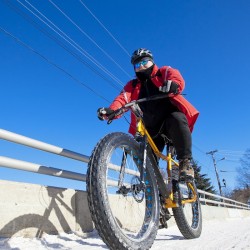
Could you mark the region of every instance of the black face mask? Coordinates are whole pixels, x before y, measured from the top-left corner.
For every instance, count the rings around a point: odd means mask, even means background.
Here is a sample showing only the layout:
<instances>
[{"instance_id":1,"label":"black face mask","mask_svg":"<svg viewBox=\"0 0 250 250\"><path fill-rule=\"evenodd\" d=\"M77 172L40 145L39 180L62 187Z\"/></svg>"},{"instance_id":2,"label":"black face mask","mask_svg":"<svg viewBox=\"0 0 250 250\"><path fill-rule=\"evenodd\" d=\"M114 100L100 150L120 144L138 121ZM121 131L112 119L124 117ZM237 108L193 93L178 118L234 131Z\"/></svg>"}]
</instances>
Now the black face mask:
<instances>
[{"instance_id":1,"label":"black face mask","mask_svg":"<svg viewBox=\"0 0 250 250\"><path fill-rule=\"evenodd\" d=\"M139 80L143 82L151 78L151 76L153 69L154 65L153 65L148 68L142 71L138 72L136 72L136 76L137 76Z\"/></svg>"}]
</instances>

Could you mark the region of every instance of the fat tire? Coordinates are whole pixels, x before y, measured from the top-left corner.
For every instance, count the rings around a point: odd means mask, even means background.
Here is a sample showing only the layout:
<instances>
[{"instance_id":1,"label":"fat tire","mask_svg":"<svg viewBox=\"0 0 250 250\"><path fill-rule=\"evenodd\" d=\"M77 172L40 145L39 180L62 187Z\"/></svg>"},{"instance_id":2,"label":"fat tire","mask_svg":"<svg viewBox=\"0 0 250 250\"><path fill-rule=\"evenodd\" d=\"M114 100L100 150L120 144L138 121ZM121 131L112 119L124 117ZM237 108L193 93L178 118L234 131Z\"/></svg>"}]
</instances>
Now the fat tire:
<instances>
[{"instance_id":1,"label":"fat tire","mask_svg":"<svg viewBox=\"0 0 250 250\"><path fill-rule=\"evenodd\" d=\"M185 205L179 205L179 207L173 208L172 207L174 217L177 225L179 229L183 236L187 239L192 239L197 238L201 235L202 227L202 220L201 207L199 199L197 195L197 200L193 203L192 204L192 224L189 223L187 218L186 217L184 209ZM180 192L178 192L177 197L178 201L181 201L182 197ZM197 194L198 194L195 183L193 182L192 184L195 189ZM179 185L179 184L180 183L176 184Z\"/></svg>"},{"instance_id":2,"label":"fat tire","mask_svg":"<svg viewBox=\"0 0 250 250\"><path fill-rule=\"evenodd\" d=\"M138 153L139 156L139 143L135 141L132 137L124 133L116 132L107 135L99 141L92 153L89 161L86 181L86 185L89 207L94 224L100 236L110 249L114 250L137 249L145 250L150 248L154 242L159 224L159 197L157 184L152 166L149 160L147 158L147 175L149 175L150 184L153 190L154 201L152 213L153 215L149 223L150 225L147 230L145 236L140 241L131 239L124 234L115 219L111 211L107 195L106 183L107 165L107 159L114 148L121 146L125 146Z\"/></svg>"}]
</instances>

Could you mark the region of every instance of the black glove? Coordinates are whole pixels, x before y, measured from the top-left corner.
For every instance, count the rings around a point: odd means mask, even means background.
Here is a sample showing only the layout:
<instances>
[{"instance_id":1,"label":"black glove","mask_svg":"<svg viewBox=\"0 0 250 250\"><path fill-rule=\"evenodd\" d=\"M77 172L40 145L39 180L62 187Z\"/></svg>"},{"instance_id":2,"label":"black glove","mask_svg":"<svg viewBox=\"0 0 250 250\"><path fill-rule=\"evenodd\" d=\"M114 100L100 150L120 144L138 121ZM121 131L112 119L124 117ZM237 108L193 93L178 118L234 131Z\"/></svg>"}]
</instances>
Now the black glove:
<instances>
[{"instance_id":1,"label":"black glove","mask_svg":"<svg viewBox=\"0 0 250 250\"><path fill-rule=\"evenodd\" d=\"M112 109L108 108L99 108L97 111L98 118L101 120L103 120L107 119L110 115L114 113L114 111Z\"/></svg>"},{"instance_id":2,"label":"black glove","mask_svg":"<svg viewBox=\"0 0 250 250\"><path fill-rule=\"evenodd\" d=\"M170 93L177 94L179 93L179 85L173 81L171 80L167 80L169 81L166 81L162 84L164 85L159 87L159 91L166 93Z\"/></svg>"}]
</instances>

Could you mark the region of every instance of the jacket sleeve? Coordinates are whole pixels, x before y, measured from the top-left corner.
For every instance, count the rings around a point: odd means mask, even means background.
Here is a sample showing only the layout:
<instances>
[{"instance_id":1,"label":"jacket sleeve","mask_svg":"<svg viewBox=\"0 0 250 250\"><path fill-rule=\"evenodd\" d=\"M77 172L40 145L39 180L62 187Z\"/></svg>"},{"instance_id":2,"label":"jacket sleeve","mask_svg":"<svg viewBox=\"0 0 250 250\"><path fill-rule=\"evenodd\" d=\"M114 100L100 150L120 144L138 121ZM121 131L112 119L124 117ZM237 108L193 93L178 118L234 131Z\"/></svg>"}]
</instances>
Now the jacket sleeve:
<instances>
[{"instance_id":1,"label":"jacket sleeve","mask_svg":"<svg viewBox=\"0 0 250 250\"><path fill-rule=\"evenodd\" d=\"M185 82L182 76L178 70L176 69L170 68L168 69L167 80L171 80L175 82L179 85L180 91L181 93L184 90L185 86Z\"/></svg>"},{"instance_id":2,"label":"jacket sleeve","mask_svg":"<svg viewBox=\"0 0 250 250\"><path fill-rule=\"evenodd\" d=\"M165 66L160 70L162 71L161 73L163 77L164 81L172 80L173 81L179 85L179 89L181 93L184 90L185 86L185 82L182 76L178 70L170 67L169 66Z\"/></svg>"},{"instance_id":3,"label":"jacket sleeve","mask_svg":"<svg viewBox=\"0 0 250 250\"><path fill-rule=\"evenodd\" d=\"M121 92L114 100L111 104L110 107L112 110L115 110L122 107L122 106L131 101L131 96L133 88L132 83L132 81L129 81L125 86Z\"/></svg>"}]
</instances>

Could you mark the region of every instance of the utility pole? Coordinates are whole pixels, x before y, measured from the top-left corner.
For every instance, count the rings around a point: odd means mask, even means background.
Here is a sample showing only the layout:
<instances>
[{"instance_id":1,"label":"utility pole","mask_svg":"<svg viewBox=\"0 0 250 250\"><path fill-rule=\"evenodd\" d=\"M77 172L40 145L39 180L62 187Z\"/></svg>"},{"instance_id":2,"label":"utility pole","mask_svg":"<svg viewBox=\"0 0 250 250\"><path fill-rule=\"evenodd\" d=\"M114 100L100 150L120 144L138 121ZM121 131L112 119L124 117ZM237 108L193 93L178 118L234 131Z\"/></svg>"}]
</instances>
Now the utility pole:
<instances>
[{"instance_id":1,"label":"utility pole","mask_svg":"<svg viewBox=\"0 0 250 250\"><path fill-rule=\"evenodd\" d=\"M210 154L212 157L213 162L215 170L218 183L220 195L222 196L222 191L219 177L217 168L216 163L216 161L214 155L218 150L214 150L209 152L205 153L207 154ZM220 159L222 160L222 159L224 160L225 158Z\"/></svg>"}]
</instances>

